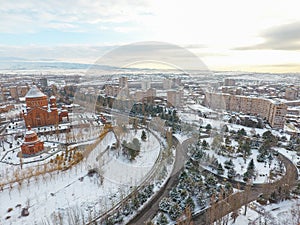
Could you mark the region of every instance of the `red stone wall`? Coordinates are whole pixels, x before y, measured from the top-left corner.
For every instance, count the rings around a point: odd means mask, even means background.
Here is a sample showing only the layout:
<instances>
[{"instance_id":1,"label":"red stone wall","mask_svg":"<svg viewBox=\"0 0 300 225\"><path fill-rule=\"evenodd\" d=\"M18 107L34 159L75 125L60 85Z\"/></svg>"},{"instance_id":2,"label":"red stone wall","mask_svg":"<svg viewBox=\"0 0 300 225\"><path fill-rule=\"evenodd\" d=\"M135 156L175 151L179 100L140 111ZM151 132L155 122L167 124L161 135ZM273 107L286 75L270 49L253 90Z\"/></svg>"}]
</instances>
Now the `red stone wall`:
<instances>
[{"instance_id":1,"label":"red stone wall","mask_svg":"<svg viewBox=\"0 0 300 225\"><path fill-rule=\"evenodd\" d=\"M49 112L46 110L45 110L38 108L34 108L27 113L27 115L24 115L25 123L28 128L29 124L31 127L45 126L50 125L54 125L59 123L59 118L58 113L57 111L53 111Z\"/></svg>"},{"instance_id":2,"label":"red stone wall","mask_svg":"<svg viewBox=\"0 0 300 225\"><path fill-rule=\"evenodd\" d=\"M25 122L27 128L29 126L34 127L45 126L58 124L62 119L64 117L68 118L68 112L66 111L62 111L59 116L57 109L56 108L56 100L54 99L50 99L50 103L52 104L51 111L48 111L48 101L47 96L42 96L44 97L31 98L27 98L26 101L27 110L27 114L23 115Z\"/></svg>"},{"instance_id":3,"label":"red stone wall","mask_svg":"<svg viewBox=\"0 0 300 225\"><path fill-rule=\"evenodd\" d=\"M21 146L22 154L26 154L28 155L35 154L43 150L44 148L44 143L42 142L37 142L33 145L28 145L24 144Z\"/></svg>"},{"instance_id":4,"label":"red stone wall","mask_svg":"<svg viewBox=\"0 0 300 225\"><path fill-rule=\"evenodd\" d=\"M26 98L26 106L31 108L40 107L46 106L47 108L48 104L47 96L43 96L43 97L30 98Z\"/></svg>"}]
</instances>

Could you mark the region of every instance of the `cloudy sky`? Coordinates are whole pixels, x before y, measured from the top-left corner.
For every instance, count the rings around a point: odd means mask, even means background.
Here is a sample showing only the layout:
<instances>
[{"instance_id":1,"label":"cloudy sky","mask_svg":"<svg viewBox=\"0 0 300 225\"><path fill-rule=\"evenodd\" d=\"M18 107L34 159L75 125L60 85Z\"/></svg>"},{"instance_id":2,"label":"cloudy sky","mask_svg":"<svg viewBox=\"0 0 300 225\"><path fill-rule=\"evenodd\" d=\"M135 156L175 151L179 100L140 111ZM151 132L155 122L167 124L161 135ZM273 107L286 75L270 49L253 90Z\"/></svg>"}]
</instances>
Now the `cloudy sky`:
<instances>
[{"instance_id":1,"label":"cloudy sky","mask_svg":"<svg viewBox=\"0 0 300 225\"><path fill-rule=\"evenodd\" d=\"M211 70L236 70L264 72L300 72L300 5L298 1L284 0L256 0L246 1L234 0L186 1L163 0L97 0L66 1L56 0L35 1L31 0L0 0L0 60L12 60L18 58L25 60L39 60L93 63L104 54L111 50L123 45L144 41L160 41L177 45L187 49L197 55Z\"/></svg>"}]
</instances>

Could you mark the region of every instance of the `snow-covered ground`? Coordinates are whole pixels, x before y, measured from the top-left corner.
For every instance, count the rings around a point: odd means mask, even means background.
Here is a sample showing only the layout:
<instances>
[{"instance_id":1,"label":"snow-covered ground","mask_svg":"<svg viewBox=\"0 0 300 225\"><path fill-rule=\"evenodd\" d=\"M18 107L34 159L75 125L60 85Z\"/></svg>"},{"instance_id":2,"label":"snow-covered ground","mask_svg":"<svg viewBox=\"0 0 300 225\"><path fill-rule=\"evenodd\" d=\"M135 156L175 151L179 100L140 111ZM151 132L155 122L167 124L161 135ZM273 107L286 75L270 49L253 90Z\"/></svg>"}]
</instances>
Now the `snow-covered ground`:
<instances>
[{"instance_id":1,"label":"snow-covered ground","mask_svg":"<svg viewBox=\"0 0 300 225\"><path fill-rule=\"evenodd\" d=\"M237 175L234 179L238 181L243 181L243 176L242 176L247 170L247 166L251 160L252 159L253 159L255 168L255 175L253 181L253 183L262 183L273 182L281 178L281 176L277 176L274 180L270 180L269 178L270 174L270 171L278 171L280 170L279 166L279 162L275 157L272 161L264 162L257 162L256 158L257 158L258 153L259 154L257 149L252 149L252 155L246 159L246 163L242 157L232 158L231 159L234 165L234 170L236 171ZM214 156L220 162L218 163L222 163L224 169L224 162L229 159L228 157L223 156L221 155L217 155L215 151L211 150L206 150L205 152L211 156ZM208 170L212 172L217 174L217 170L213 169L209 164L203 164L203 167ZM226 168L223 176L227 179L227 174L228 170Z\"/></svg>"},{"instance_id":2,"label":"snow-covered ground","mask_svg":"<svg viewBox=\"0 0 300 225\"><path fill-rule=\"evenodd\" d=\"M116 142L114 134L110 132L105 137L89 155L89 156L77 165L66 171L61 171L39 176L28 181L24 181L21 185L15 184L13 188L6 187L0 194L0 202L6 204L0 204L0 224L41 224L44 220L53 223L62 215L64 223L68 224L68 218L77 215L86 219L91 218L104 212L120 201L120 199L130 192L132 187L138 185L152 168L159 153L160 149L159 141L150 133L147 134L148 138L145 142L141 141L141 152L134 162L127 161L120 155L119 157L111 151L106 151L107 147ZM104 177L102 185L100 175L87 176L88 170L93 168L100 168L99 173ZM25 217L20 217L22 208L29 207L29 216ZM131 131L126 138L133 138L135 134ZM140 139L141 131L139 130L136 135ZM3 166L2 170L7 171ZM7 209L12 208L12 210Z\"/></svg>"},{"instance_id":3,"label":"snow-covered ground","mask_svg":"<svg viewBox=\"0 0 300 225\"><path fill-rule=\"evenodd\" d=\"M141 141L141 151L134 161L130 162L126 157L121 154L116 154L108 153L111 155L104 155L103 161L108 163L104 167L105 172L105 176L113 182L129 185L137 185L146 174L152 167L159 154L160 144L158 140L149 132L146 133L148 138L145 142ZM130 131L124 138L124 140L131 140L134 138L138 138L140 141L142 130L138 130L136 135L134 131Z\"/></svg>"},{"instance_id":4,"label":"snow-covered ground","mask_svg":"<svg viewBox=\"0 0 300 225\"><path fill-rule=\"evenodd\" d=\"M257 134L261 135L265 132L269 130L275 135L281 137L281 136L285 136L288 140L290 139L290 135L286 133L280 133L279 131L267 129L268 128L252 128L226 122L220 119L212 119L204 118L197 115L199 114L193 113L184 113L180 112L178 113L182 121L185 122L193 124L204 127L208 124L209 124L214 128L218 130L221 130L224 125L227 125L228 129L238 131L238 130L243 128L248 134L255 132L255 134Z\"/></svg>"},{"instance_id":5,"label":"snow-covered ground","mask_svg":"<svg viewBox=\"0 0 300 225\"><path fill-rule=\"evenodd\" d=\"M249 204L246 215L244 215L244 206L239 211L239 215L234 224L232 219L230 219L229 224L240 225L246 225L250 224L257 225L263 224L282 225L298 225L295 219L296 217L300 218L300 199L289 200L283 201L279 203L262 206L255 201ZM292 214L293 209L295 213L294 217Z\"/></svg>"}]
</instances>

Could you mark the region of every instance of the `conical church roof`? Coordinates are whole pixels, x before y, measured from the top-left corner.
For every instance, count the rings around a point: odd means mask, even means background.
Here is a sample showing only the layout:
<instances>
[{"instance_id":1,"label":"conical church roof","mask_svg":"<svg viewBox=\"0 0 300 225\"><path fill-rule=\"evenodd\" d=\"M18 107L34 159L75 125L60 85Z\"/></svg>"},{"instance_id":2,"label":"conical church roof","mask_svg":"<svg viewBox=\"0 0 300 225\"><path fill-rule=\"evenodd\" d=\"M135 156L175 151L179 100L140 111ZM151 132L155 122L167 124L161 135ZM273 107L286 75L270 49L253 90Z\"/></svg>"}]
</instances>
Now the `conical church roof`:
<instances>
[{"instance_id":1,"label":"conical church roof","mask_svg":"<svg viewBox=\"0 0 300 225\"><path fill-rule=\"evenodd\" d=\"M45 94L40 91L36 85L33 85L32 87L27 93L25 97L26 98L31 98L42 97L46 96Z\"/></svg>"}]
</instances>

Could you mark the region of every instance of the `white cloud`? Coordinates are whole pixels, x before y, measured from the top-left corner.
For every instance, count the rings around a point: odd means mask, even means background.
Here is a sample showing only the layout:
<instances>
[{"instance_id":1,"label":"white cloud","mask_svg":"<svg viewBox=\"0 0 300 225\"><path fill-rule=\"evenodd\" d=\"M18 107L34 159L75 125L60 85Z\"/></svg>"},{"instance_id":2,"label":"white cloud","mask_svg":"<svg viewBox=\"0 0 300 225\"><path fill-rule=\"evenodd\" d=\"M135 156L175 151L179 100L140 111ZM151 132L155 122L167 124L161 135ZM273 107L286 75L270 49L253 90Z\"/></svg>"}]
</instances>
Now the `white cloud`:
<instances>
[{"instance_id":1,"label":"white cloud","mask_svg":"<svg viewBox=\"0 0 300 225\"><path fill-rule=\"evenodd\" d=\"M43 29L51 28L66 31L76 31L79 29L87 28L84 30L95 29L99 24L99 27L109 24L113 28L115 23L118 26L123 23L134 23L139 20L139 17L143 17L148 11L147 4L142 1L134 1L130 0L126 1L77 1L69 1L49 0L47 1L5 1L1 2L0 17L0 32L16 33L31 32L37 32ZM88 25L94 25L91 29Z\"/></svg>"},{"instance_id":2,"label":"white cloud","mask_svg":"<svg viewBox=\"0 0 300 225\"><path fill-rule=\"evenodd\" d=\"M253 46L263 41L263 31L282 24L294 23L300 20L298 1L294 0L263 1L257 0L248 1L232 0L221 1L217 0L187 0L183 1L165 0L81 0L77 1L67 0L63 1L59 0L27 0L29 1L19 0L12 1L0 0L0 33L13 33L20 35L44 31L50 31L82 33L87 35L98 32L99 34L108 33L101 41L103 43L95 43L81 41L77 43L86 43L86 45L58 46L54 43L49 44L54 47L29 46L18 49L14 47L0 49L0 57L5 55L12 56L19 55L26 58L49 58L75 60L95 60L107 49L102 47L105 42L112 42L111 38L114 36L113 45L117 42L125 42L149 40L160 41L177 44L181 46L194 45L189 47L191 51L202 57L205 62L212 68L240 65L278 64L283 60L285 64L292 63L299 63L299 51L292 54L285 51L278 52L274 51L255 51L246 53L241 51L234 51L228 50L243 46ZM59 39L61 45L69 45L63 41ZM94 46L100 44L100 48ZM76 36L73 43L76 43Z\"/></svg>"}]
</instances>

